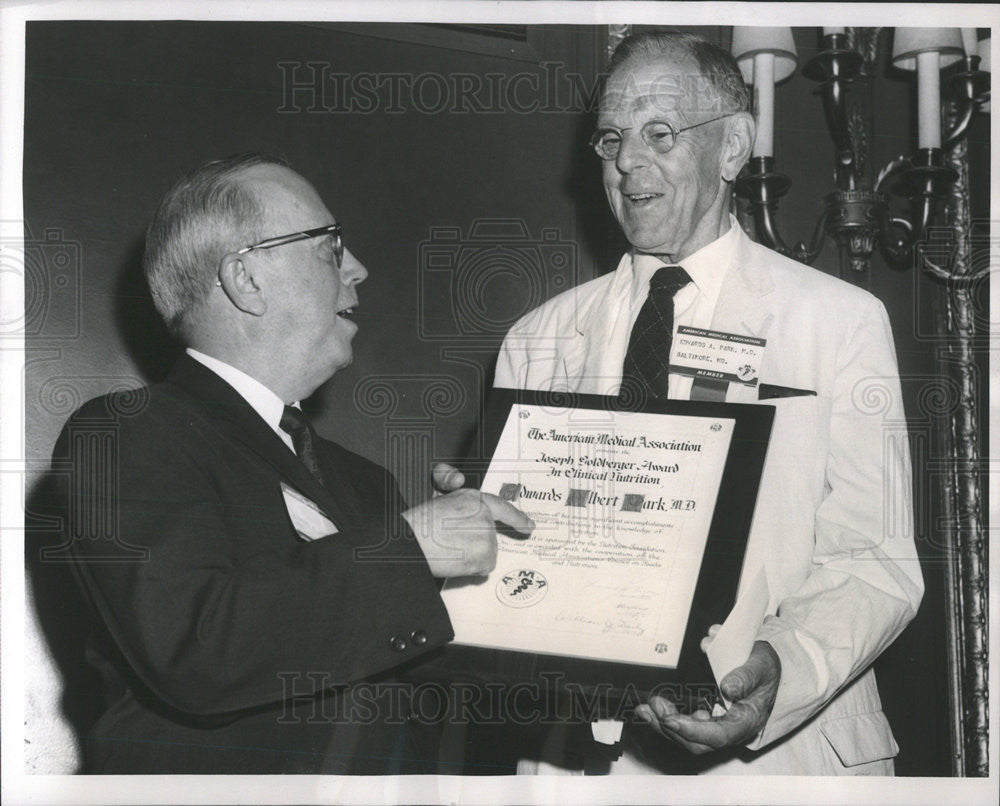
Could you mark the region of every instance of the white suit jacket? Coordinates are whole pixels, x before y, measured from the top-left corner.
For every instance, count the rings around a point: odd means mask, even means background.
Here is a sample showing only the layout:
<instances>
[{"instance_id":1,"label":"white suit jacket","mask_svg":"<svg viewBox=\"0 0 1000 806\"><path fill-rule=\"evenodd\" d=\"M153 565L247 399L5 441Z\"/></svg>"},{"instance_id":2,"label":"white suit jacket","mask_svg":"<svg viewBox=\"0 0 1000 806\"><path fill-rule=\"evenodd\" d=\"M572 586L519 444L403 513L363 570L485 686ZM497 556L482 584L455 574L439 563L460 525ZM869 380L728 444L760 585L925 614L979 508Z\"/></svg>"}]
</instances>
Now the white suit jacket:
<instances>
[{"instance_id":1,"label":"white suit jacket","mask_svg":"<svg viewBox=\"0 0 1000 806\"><path fill-rule=\"evenodd\" d=\"M871 294L756 244L740 231L733 261L722 286L711 329L767 339L760 382L817 393L758 402L776 406L775 421L745 559L743 581L764 569L770 591L769 613L757 636L774 646L783 669L775 705L768 722L748 752L717 765L712 772L795 774L889 773L898 748L882 710L870 663L896 638L915 613L924 589L913 539L910 462L899 380L889 323L883 305ZM498 358L495 386L616 395L629 336L630 255L625 255L616 271L561 294L523 317L508 333ZM758 389L730 383L728 402L757 403Z\"/></svg>"}]
</instances>

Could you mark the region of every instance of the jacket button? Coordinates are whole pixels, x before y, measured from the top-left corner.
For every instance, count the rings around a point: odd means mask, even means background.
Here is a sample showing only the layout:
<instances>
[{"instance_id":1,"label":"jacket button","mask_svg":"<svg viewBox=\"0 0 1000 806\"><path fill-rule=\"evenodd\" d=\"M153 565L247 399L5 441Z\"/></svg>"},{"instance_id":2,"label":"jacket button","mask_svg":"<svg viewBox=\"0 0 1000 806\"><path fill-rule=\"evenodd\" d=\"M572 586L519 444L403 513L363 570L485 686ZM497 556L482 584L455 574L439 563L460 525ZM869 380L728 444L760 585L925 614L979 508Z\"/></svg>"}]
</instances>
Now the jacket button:
<instances>
[{"instance_id":1,"label":"jacket button","mask_svg":"<svg viewBox=\"0 0 1000 806\"><path fill-rule=\"evenodd\" d=\"M416 630L410 633L410 637L413 643L418 646L425 644L427 642L427 638L426 633L422 630Z\"/></svg>"},{"instance_id":2,"label":"jacket button","mask_svg":"<svg viewBox=\"0 0 1000 806\"><path fill-rule=\"evenodd\" d=\"M393 636L389 641L390 646L392 650L399 652L404 650L407 648L407 644L404 639L397 636Z\"/></svg>"}]
</instances>

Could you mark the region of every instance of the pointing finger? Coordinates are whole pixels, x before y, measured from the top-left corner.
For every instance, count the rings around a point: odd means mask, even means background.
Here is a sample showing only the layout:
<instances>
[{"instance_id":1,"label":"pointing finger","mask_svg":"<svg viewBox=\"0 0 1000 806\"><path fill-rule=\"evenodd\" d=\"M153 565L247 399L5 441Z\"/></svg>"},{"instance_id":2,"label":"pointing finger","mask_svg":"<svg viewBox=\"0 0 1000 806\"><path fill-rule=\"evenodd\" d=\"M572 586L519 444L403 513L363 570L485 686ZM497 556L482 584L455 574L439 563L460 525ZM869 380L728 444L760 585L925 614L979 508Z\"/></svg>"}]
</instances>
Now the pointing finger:
<instances>
[{"instance_id":1,"label":"pointing finger","mask_svg":"<svg viewBox=\"0 0 1000 806\"><path fill-rule=\"evenodd\" d=\"M482 494L482 500L489 509L493 519L509 526L526 536L530 534L535 526L534 521L510 503L492 494Z\"/></svg>"}]
</instances>

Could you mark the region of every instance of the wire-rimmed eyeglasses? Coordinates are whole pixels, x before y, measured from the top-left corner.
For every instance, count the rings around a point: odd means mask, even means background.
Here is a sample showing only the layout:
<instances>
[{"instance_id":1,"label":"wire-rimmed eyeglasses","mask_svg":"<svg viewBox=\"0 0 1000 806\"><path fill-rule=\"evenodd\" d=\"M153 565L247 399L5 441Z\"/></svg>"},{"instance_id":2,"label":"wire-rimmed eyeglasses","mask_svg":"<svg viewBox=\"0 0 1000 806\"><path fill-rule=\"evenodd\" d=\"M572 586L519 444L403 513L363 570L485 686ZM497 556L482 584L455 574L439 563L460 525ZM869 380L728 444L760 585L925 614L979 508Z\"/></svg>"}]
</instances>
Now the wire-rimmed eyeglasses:
<instances>
[{"instance_id":1,"label":"wire-rimmed eyeglasses","mask_svg":"<svg viewBox=\"0 0 1000 806\"><path fill-rule=\"evenodd\" d=\"M668 122L656 120L645 123L639 131L644 143L656 153L665 154L672 149L680 133L720 120L734 113L728 113L682 128L676 128ZM623 139L623 133L633 128L602 127L596 130L590 140L590 144L601 159L608 161L617 159Z\"/></svg>"}]
</instances>

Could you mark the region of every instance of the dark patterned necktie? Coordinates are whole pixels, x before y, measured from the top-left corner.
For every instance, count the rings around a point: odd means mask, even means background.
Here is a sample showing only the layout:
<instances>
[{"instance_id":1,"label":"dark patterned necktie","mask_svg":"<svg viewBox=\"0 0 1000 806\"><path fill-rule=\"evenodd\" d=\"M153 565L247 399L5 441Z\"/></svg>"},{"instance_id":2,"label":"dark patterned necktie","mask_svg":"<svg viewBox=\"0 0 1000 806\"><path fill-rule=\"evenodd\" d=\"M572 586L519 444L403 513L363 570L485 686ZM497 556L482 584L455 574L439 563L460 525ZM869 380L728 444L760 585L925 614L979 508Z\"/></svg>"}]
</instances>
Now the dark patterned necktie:
<instances>
[{"instance_id":1,"label":"dark patterned necktie","mask_svg":"<svg viewBox=\"0 0 1000 806\"><path fill-rule=\"evenodd\" d=\"M669 360L674 320L674 295L692 280L681 266L664 266L656 271L650 281L649 294L639 313L632 329L623 367L623 388L632 385L656 399L668 399Z\"/></svg>"},{"instance_id":2,"label":"dark patterned necktie","mask_svg":"<svg viewBox=\"0 0 1000 806\"><path fill-rule=\"evenodd\" d=\"M325 485L316 455L314 445L316 434L307 416L300 410L291 406L285 406L279 425L281 429L290 435L297 455L306 467L320 483Z\"/></svg>"}]
</instances>

